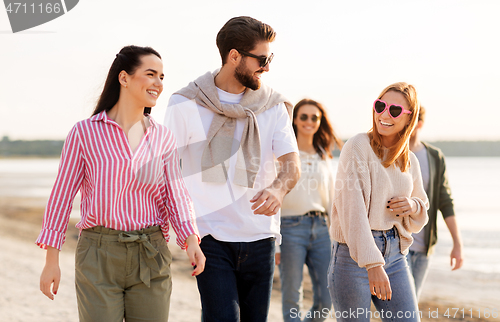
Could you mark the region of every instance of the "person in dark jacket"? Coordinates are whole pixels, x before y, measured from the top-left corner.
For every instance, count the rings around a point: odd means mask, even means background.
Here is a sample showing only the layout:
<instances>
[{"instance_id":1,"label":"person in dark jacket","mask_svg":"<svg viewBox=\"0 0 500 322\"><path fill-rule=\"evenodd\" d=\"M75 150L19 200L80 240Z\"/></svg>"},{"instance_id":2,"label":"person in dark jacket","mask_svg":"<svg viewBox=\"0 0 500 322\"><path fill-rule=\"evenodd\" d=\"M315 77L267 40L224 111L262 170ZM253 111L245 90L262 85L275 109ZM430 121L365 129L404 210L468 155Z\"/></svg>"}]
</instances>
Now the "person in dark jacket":
<instances>
[{"instance_id":1,"label":"person in dark jacket","mask_svg":"<svg viewBox=\"0 0 500 322\"><path fill-rule=\"evenodd\" d=\"M437 239L437 212L440 211L451 235L453 240L453 247L450 256L450 263L452 270L457 270L463 265L462 241L455 215L454 206L450 188L447 176L445 160L443 153L437 148L427 143L420 141L420 135L425 119L425 109L421 105L417 125L410 139L410 149L418 158L421 168L424 187L428 196L430 205L428 212L429 220L427 224L421 232L417 234L413 234L414 241L407 257L408 263L414 279L417 299L420 297L423 283L427 275L430 257L433 252Z\"/></svg>"}]
</instances>

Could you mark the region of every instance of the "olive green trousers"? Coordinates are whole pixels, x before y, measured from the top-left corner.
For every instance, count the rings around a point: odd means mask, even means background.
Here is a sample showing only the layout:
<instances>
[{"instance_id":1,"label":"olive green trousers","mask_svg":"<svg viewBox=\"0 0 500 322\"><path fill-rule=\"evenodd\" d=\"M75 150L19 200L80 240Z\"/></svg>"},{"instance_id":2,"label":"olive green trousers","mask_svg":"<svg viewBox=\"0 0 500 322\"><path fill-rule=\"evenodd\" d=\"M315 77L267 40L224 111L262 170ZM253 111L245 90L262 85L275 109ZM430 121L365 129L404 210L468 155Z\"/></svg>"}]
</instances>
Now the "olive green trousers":
<instances>
[{"instance_id":1,"label":"olive green trousers","mask_svg":"<svg viewBox=\"0 0 500 322\"><path fill-rule=\"evenodd\" d=\"M172 257L160 228L156 226L129 232L115 230L98 226L82 231L77 246L75 260L75 281L80 322L102 321L109 322L127 322L150 321L161 322L168 321L169 308L172 283L170 266Z\"/></svg>"}]
</instances>

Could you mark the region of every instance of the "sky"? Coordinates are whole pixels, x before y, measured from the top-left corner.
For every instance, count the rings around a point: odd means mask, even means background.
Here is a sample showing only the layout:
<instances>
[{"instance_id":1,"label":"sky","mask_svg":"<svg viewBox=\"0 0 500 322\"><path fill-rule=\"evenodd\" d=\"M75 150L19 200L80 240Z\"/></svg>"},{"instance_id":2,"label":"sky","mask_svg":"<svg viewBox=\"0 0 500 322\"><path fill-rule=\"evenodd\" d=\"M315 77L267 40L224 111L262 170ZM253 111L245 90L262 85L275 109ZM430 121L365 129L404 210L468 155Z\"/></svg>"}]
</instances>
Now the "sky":
<instances>
[{"instance_id":1,"label":"sky","mask_svg":"<svg viewBox=\"0 0 500 322\"><path fill-rule=\"evenodd\" d=\"M162 55L165 75L164 90L151 115L161 123L170 95L204 73L220 67L221 61L215 42L216 34L226 21L235 16L248 15L271 25L277 33L276 41L270 46L275 57L263 81L286 96L294 104L303 98L312 98L325 105L336 132L345 139L371 128L372 103L386 86L399 81L405 81L415 86L420 100L427 110L427 119L422 135L424 140L500 140L500 103L498 99L500 88L500 1L409 1L403 0L311 1L251 1L91 0L81 0L76 7L59 18L23 32L12 33L6 11L0 8L0 137L8 135L11 139L64 139L75 123L91 115L114 57L122 47L130 44L153 47Z\"/></svg>"}]
</instances>

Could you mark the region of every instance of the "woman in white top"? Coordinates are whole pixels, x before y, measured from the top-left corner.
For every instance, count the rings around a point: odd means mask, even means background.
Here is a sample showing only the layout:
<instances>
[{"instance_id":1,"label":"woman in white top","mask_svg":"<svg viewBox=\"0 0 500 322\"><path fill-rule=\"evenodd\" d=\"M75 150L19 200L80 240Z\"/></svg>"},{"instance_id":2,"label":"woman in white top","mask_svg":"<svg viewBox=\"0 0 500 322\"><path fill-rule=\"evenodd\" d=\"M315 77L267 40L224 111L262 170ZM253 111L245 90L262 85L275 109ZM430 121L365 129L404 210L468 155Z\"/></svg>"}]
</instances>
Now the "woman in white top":
<instances>
[{"instance_id":1,"label":"woman in white top","mask_svg":"<svg viewBox=\"0 0 500 322\"><path fill-rule=\"evenodd\" d=\"M378 311L375 316L379 316L384 321L420 321L416 298L406 259L408 249L412 242L411 234L420 231L427 221L428 200L424 190L418 161L414 154L409 151L409 137L417 123L419 108L416 90L412 85L401 82L386 87L375 101L373 107L373 128L367 133L361 133L347 141L340 156L335 185L335 195L331 215L331 235L334 240L331 263L328 274L329 287L337 321L371 321L370 305L372 300Z\"/></svg>"},{"instance_id":2,"label":"woman in white top","mask_svg":"<svg viewBox=\"0 0 500 322\"><path fill-rule=\"evenodd\" d=\"M336 135L329 122L324 108L320 103L310 99L303 99L295 105L293 117L293 126L296 136L299 149L302 168L302 174L300 180L294 188L284 199L282 207L281 232L282 236L281 253L276 253L276 261L279 265L282 294L282 309L284 321L301 321L300 306L304 263L308 266L313 288L313 305L308 313L304 314L305 321L323 321L328 315L323 313L331 308L331 301L327 286L326 275L330 259L330 250L331 244L326 220L327 216L326 212L330 209L333 186L333 172L331 166L331 150L335 144L341 149L343 143ZM317 316L311 319L307 316Z\"/></svg>"}]
</instances>

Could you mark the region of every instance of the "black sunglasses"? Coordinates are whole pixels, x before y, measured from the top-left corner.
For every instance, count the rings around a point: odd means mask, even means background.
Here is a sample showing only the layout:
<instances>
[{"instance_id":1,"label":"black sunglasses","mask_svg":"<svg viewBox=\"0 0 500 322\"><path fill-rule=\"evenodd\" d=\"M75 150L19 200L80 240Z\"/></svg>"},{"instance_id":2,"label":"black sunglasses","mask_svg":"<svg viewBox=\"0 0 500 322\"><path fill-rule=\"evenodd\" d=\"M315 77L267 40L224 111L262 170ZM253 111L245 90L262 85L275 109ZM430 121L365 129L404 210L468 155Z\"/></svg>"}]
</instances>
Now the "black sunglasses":
<instances>
[{"instance_id":1,"label":"black sunglasses","mask_svg":"<svg viewBox=\"0 0 500 322\"><path fill-rule=\"evenodd\" d=\"M272 52L271 55L267 57L265 56L259 56L240 50L238 50L238 52L245 56L255 58L259 61L261 69L262 68L269 64L270 64L274 56L274 55Z\"/></svg>"},{"instance_id":2,"label":"black sunglasses","mask_svg":"<svg viewBox=\"0 0 500 322\"><path fill-rule=\"evenodd\" d=\"M301 121L307 121L309 117L308 116L307 114L301 114L299 117ZM316 115L311 115L311 117L310 118L313 123L316 123L319 119L320 118Z\"/></svg>"}]
</instances>

